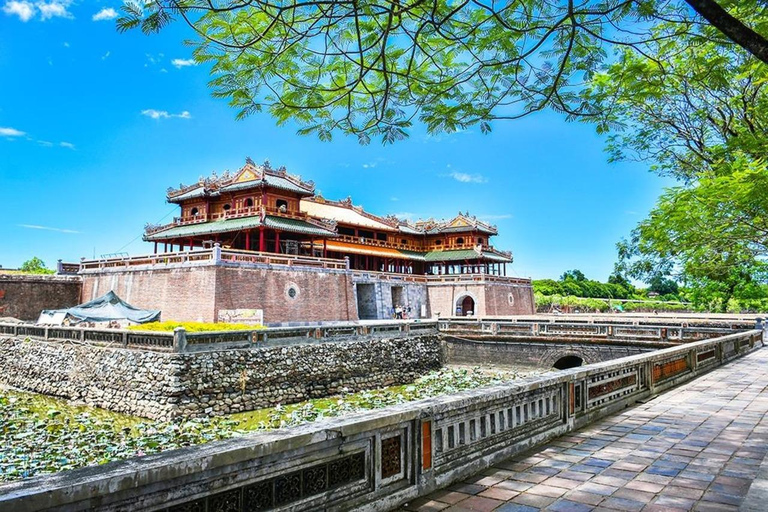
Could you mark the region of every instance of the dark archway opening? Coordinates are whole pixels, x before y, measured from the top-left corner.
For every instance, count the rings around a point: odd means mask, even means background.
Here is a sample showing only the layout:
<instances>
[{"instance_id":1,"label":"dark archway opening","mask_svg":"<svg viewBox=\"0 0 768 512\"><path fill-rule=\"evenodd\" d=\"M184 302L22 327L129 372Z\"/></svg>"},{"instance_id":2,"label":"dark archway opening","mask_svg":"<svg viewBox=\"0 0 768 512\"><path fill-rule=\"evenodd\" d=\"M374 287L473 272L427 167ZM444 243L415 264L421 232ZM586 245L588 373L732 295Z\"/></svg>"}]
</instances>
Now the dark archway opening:
<instances>
[{"instance_id":1,"label":"dark archway opening","mask_svg":"<svg viewBox=\"0 0 768 512\"><path fill-rule=\"evenodd\" d=\"M577 356L571 355L560 358L556 361L553 366L557 369L566 369L578 367L583 365L584 363L583 359Z\"/></svg>"},{"instance_id":2,"label":"dark archway opening","mask_svg":"<svg viewBox=\"0 0 768 512\"><path fill-rule=\"evenodd\" d=\"M467 316L474 315L475 303L471 296L465 296L461 301L457 303L457 310L456 312L457 316Z\"/></svg>"}]
</instances>

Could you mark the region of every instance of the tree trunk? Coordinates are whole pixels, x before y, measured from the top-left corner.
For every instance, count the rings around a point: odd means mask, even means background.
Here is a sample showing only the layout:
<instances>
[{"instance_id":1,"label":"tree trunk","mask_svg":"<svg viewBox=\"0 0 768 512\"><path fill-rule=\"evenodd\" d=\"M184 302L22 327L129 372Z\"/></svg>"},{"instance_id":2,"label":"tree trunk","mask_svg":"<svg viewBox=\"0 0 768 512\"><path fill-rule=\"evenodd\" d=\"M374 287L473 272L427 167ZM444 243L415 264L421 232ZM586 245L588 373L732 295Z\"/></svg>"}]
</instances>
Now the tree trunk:
<instances>
[{"instance_id":1,"label":"tree trunk","mask_svg":"<svg viewBox=\"0 0 768 512\"><path fill-rule=\"evenodd\" d=\"M692 8L726 36L735 43L743 48L763 62L768 64L768 40L734 17L713 0L685 0Z\"/></svg>"}]
</instances>

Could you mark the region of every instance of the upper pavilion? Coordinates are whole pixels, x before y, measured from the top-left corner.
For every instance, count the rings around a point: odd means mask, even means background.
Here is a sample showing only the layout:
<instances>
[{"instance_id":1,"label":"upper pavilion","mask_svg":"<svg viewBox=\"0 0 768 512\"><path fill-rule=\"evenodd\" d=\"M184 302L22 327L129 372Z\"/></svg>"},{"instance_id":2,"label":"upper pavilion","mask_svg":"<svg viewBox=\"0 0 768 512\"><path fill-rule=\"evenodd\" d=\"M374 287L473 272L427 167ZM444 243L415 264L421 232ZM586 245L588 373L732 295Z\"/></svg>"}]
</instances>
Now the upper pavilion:
<instances>
[{"instance_id":1,"label":"upper pavilion","mask_svg":"<svg viewBox=\"0 0 768 512\"><path fill-rule=\"evenodd\" d=\"M160 242L166 252L177 244L181 250L212 246L215 242L227 249L342 259L347 257L351 269L416 274L483 273L506 274L505 264L512 261L511 253L493 249L489 238L498 234L497 228L463 212L448 221L430 219L411 222L391 216L383 217L372 214L353 204L351 199L332 201L315 194L313 182L288 174L284 168L272 169L268 162L258 166L248 158L245 165L235 173L224 172L221 176L201 177L196 184L167 190L167 202L178 204L182 212L171 224L160 226L146 225L144 240L155 242L155 253Z\"/></svg>"}]
</instances>

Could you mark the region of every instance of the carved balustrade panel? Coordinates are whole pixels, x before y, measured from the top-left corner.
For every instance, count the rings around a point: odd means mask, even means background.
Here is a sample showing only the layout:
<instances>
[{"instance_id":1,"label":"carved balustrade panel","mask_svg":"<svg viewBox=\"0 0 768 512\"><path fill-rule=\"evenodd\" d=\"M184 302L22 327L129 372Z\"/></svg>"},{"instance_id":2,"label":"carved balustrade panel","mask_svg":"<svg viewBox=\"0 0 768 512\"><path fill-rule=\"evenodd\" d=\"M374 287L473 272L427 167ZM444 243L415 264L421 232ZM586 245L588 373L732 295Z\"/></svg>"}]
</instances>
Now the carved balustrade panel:
<instances>
[{"instance_id":1,"label":"carved balustrade panel","mask_svg":"<svg viewBox=\"0 0 768 512\"><path fill-rule=\"evenodd\" d=\"M290 472L243 486L224 492L170 507L165 512L251 512L273 509L290 505L366 479L366 452L358 452L334 460L309 466L303 469ZM312 503L306 503L301 509L309 510L313 508ZM399 436L391 439L400 440Z\"/></svg>"}]
</instances>

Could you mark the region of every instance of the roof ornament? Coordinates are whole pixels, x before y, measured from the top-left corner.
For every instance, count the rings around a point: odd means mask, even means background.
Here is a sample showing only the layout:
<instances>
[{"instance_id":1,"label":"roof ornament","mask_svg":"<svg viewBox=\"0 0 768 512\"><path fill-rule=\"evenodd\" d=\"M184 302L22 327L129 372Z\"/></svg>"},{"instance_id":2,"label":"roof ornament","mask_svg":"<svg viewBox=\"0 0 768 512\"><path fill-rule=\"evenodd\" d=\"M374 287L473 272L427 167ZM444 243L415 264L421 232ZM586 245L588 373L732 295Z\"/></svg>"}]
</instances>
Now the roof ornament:
<instances>
[{"instance_id":1,"label":"roof ornament","mask_svg":"<svg viewBox=\"0 0 768 512\"><path fill-rule=\"evenodd\" d=\"M283 175L287 174L287 170L286 170L285 166L280 166L277 171L278 171L279 174ZM300 181L301 181L301 177L297 175L297 179Z\"/></svg>"},{"instance_id":2,"label":"roof ornament","mask_svg":"<svg viewBox=\"0 0 768 512\"><path fill-rule=\"evenodd\" d=\"M222 180L226 180L230 178L231 177L230 172L229 170L225 170L222 174L221 178Z\"/></svg>"},{"instance_id":3,"label":"roof ornament","mask_svg":"<svg viewBox=\"0 0 768 512\"><path fill-rule=\"evenodd\" d=\"M253 160L252 160L250 156L246 156L245 162L246 160L246 165L250 165L255 167L256 165Z\"/></svg>"},{"instance_id":4,"label":"roof ornament","mask_svg":"<svg viewBox=\"0 0 768 512\"><path fill-rule=\"evenodd\" d=\"M351 196L347 196L347 198L339 202L343 205L350 206L352 205L352 200Z\"/></svg>"},{"instance_id":5,"label":"roof ornament","mask_svg":"<svg viewBox=\"0 0 768 512\"><path fill-rule=\"evenodd\" d=\"M272 170L271 165L268 159L265 159L263 165L264 169L268 170Z\"/></svg>"}]
</instances>

